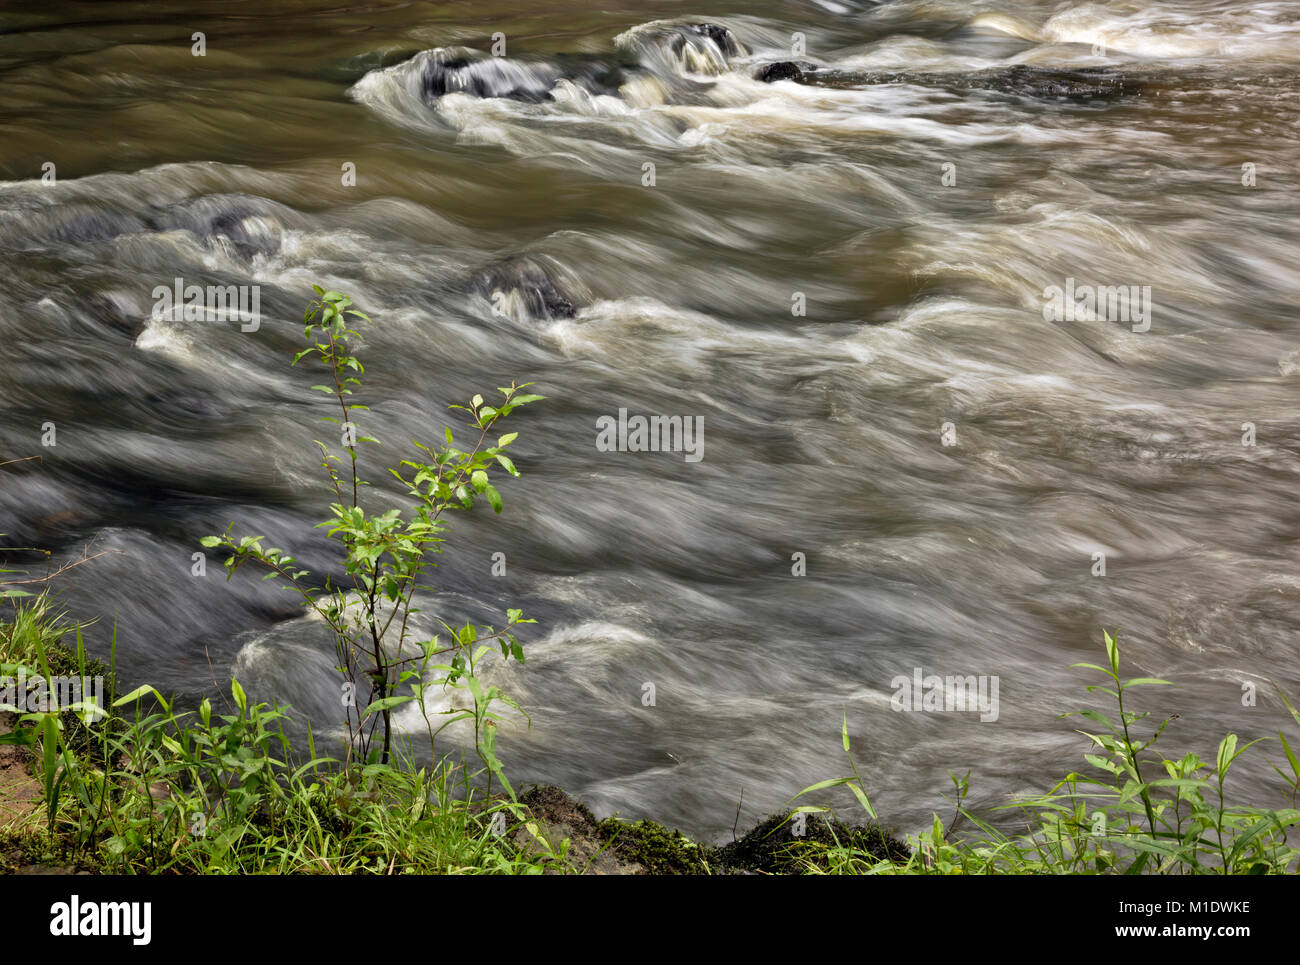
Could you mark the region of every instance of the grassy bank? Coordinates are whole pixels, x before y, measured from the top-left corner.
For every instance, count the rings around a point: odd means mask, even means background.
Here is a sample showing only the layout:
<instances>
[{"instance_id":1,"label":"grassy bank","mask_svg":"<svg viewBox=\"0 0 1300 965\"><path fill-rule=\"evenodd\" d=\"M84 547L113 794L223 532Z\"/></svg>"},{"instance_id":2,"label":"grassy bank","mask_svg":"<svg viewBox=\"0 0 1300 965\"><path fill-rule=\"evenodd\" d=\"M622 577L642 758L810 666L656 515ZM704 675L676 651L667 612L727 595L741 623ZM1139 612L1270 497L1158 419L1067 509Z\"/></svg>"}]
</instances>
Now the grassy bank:
<instances>
[{"instance_id":1,"label":"grassy bank","mask_svg":"<svg viewBox=\"0 0 1300 965\"><path fill-rule=\"evenodd\" d=\"M772 816L729 845L713 848L650 821L600 820L557 787L489 791L490 769L445 757L435 766L419 766L397 745L391 761L363 763L319 755L313 741L298 755L283 732L284 711L250 702L232 681L229 713L214 713L208 703L184 713L147 686L117 699L111 715L88 725L78 714L84 706L7 713L3 738L8 773L20 769L28 794L15 796L13 779L0 784L0 871L172 874L575 874L698 874L1295 873L1299 853L1287 840L1300 815L1294 808L1228 807L1222 798L1232 765L1246 750L1229 734L1212 762L1151 756L1153 740L1140 744L1125 735L1145 714L1123 707L1114 719L1090 710L1083 714L1096 728L1090 776L1072 772L1045 794L1009 802L1032 830L1009 838L964 806L965 779L955 779L955 813L969 830L958 836L936 816L932 830L901 841L883 833L843 731L853 776L823 782L803 794L824 794L841 785L853 790L862 825L848 824L810 803ZM0 630L0 665L9 676L111 675L108 667L86 658L77 628L40 597L16 602ZM1162 682L1120 678L1118 645L1108 637L1109 666L1091 666L1110 679L1103 691L1123 703L1132 689ZM1281 776L1300 791L1300 766L1280 731Z\"/></svg>"}]
</instances>

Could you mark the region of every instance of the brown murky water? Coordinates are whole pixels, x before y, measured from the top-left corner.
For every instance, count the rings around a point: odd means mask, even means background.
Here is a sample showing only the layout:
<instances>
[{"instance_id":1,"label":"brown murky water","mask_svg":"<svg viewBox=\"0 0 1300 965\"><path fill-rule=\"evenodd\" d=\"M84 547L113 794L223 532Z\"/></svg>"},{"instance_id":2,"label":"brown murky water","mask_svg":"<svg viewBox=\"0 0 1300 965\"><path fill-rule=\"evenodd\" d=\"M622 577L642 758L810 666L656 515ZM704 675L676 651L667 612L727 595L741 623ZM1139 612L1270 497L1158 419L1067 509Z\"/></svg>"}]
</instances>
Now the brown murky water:
<instances>
[{"instance_id":1,"label":"brown murky water","mask_svg":"<svg viewBox=\"0 0 1300 965\"><path fill-rule=\"evenodd\" d=\"M743 788L746 813L771 811L802 786L841 772L838 726L845 713L880 811L906 830L942 808L948 769L971 770L976 802L1044 784L1076 763L1085 744L1056 714L1079 705L1084 676L1068 664L1098 656L1101 626L1119 627L1134 670L1179 681L1152 706L1181 715L1166 739L1207 753L1224 730L1269 736L1284 722L1268 681L1300 694L1298 548L1300 211L1295 200L1300 2L765 2L736 11L690 3L646 3L602 13L577 3L270 3L6 3L0 22L0 459L42 454L0 479L0 533L69 558L87 542L118 551L70 574L62 598L102 646L116 619L124 673L195 698L229 673L328 727L338 698L329 647L284 594L255 581L190 576L197 539L234 521L324 569L329 551L309 529L327 501L311 448L318 411L307 374L288 367L311 282L351 291L377 320L365 350L372 432L396 459L401 439L438 436L452 401L511 379L535 380L550 400L519 419L521 479L504 486L505 514L461 519L441 578L441 614L489 621L516 604L540 618L525 669L497 675L534 720L501 740L516 779L556 781L606 810L724 836ZM597 420L620 411L703 418L704 455L598 451ZM894 678L915 672L998 678L998 716L893 711ZM151 318L155 286L260 285L262 327ZM1120 70L1138 91L1079 100L971 85L1015 66ZM1143 318L1044 312L1051 287L1137 286ZM753 80L762 63L806 59L849 80L830 87ZM486 56L500 31L506 60L458 68L447 94L427 89L437 64ZM737 49L678 28L704 21L727 27ZM508 557L507 576L490 576L494 552ZM1259 687L1257 707L1243 706L1243 683ZM1269 784L1262 762L1242 778Z\"/></svg>"}]
</instances>

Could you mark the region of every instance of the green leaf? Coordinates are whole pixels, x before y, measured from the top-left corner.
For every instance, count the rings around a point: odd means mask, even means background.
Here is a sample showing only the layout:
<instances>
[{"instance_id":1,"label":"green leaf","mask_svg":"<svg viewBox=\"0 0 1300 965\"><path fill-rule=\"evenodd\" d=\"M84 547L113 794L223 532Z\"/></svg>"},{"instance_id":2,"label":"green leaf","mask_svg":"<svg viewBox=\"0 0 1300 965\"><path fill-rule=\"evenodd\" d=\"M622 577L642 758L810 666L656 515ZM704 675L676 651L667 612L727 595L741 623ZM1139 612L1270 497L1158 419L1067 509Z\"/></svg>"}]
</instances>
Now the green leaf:
<instances>
[{"instance_id":1,"label":"green leaf","mask_svg":"<svg viewBox=\"0 0 1300 965\"><path fill-rule=\"evenodd\" d=\"M490 505L497 514L501 514L503 507L503 503L502 498L496 488L489 484L484 487L483 494L487 499Z\"/></svg>"},{"instance_id":2,"label":"green leaf","mask_svg":"<svg viewBox=\"0 0 1300 965\"><path fill-rule=\"evenodd\" d=\"M119 698L113 703L112 707L118 707L138 701L142 697L147 694L152 694L160 703L166 712L170 709L168 704L159 692L153 687L146 684L139 687L124 696Z\"/></svg>"},{"instance_id":3,"label":"green leaf","mask_svg":"<svg viewBox=\"0 0 1300 965\"><path fill-rule=\"evenodd\" d=\"M223 541L221 537L213 536L207 536L200 539L200 544L205 547L212 548L216 547L222 544Z\"/></svg>"},{"instance_id":4,"label":"green leaf","mask_svg":"<svg viewBox=\"0 0 1300 965\"><path fill-rule=\"evenodd\" d=\"M1078 712L1078 715L1103 725L1114 732L1118 728L1104 715L1097 711L1090 709Z\"/></svg>"},{"instance_id":5,"label":"green leaf","mask_svg":"<svg viewBox=\"0 0 1300 965\"><path fill-rule=\"evenodd\" d=\"M794 796L797 797L810 793L829 788L852 783L856 779L852 777L843 777L845 778L831 779L819 782L804 789Z\"/></svg>"},{"instance_id":6,"label":"green leaf","mask_svg":"<svg viewBox=\"0 0 1300 965\"><path fill-rule=\"evenodd\" d=\"M43 735L42 733L43 770L46 803L51 829L53 830L54 819L57 812L58 788L55 783L56 757L59 741L58 722L57 715L45 715L42 721Z\"/></svg>"},{"instance_id":7,"label":"green leaf","mask_svg":"<svg viewBox=\"0 0 1300 965\"><path fill-rule=\"evenodd\" d=\"M1084 758L1090 763L1099 768L1113 774L1119 774L1119 768L1109 760L1098 755L1088 754L1084 754Z\"/></svg>"},{"instance_id":8,"label":"green leaf","mask_svg":"<svg viewBox=\"0 0 1300 965\"><path fill-rule=\"evenodd\" d=\"M1227 734L1219 744L1216 756L1216 763L1217 769L1221 775L1226 772L1233 759L1233 754L1237 744L1237 736L1234 734Z\"/></svg>"},{"instance_id":9,"label":"green leaf","mask_svg":"<svg viewBox=\"0 0 1300 965\"><path fill-rule=\"evenodd\" d=\"M1140 875L1150 856L1150 852L1144 851L1132 865L1123 873L1126 875Z\"/></svg>"},{"instance_id":10,"label":"green leaf","mask_svg":"<svg viewBox=\"0 0 1300 965\"><path fill-rule=\"evenodd\" d=\"M1109 675L1110 671L1105 668L1095 664L1089 663L1075 663L1070 665L1073 668L1093 669Z\"/></svg>"},{"instance_id":11,"label":"green leaf","mask_svg":"<svg viewBox=\"0 0 1300 965\"><path fill-rule=\"evenodd\" d=\"M1296 778L1300 779L1300 762L1292 750L1283 733L1279 731L1278 736Z\"/></svg>"},{"instance_id":12,"label":"green leaf","mask_svg":"<svg viewBox=\"0 0 1300 965\"><path fill-rule=\"evenodd\" d=\"M1274 684L1275 689L1277 690L1278 694L1297 724L1300 724L1300 710L1293 706L1291 702L1276 684Z\"/></svg>"},{"instance_id":13,"label":"green leaf","mask_svg":"<svg viewBox=\"0 0 1300 965\"><path fill-rule=\"evenodd\" d=\"M414 695L400 695L387 697L376 700L367 706L363 712L363 716L367 716L414 700Z\"/></svg>"},{"instance_id":14,"label":"green leaf","mask_svg":"<svg viewBox=\"0 0 1300 965\"><path fill-rule=\"evenodd\" d=\"M1117 642L1109 633L1103 630L1105 645L1110 664L1114 673L1118 674L1119 666L1119 659Z\"/></svg>"}]
</instances>

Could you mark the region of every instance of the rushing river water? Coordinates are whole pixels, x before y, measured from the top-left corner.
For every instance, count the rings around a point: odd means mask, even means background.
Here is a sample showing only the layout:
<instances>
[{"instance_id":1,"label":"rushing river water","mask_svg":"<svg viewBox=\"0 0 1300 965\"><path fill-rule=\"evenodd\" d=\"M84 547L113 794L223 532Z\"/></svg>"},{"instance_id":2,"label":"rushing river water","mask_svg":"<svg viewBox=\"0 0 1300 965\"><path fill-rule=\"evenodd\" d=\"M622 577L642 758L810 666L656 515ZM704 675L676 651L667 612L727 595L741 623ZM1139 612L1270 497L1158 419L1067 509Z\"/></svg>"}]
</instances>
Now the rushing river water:
<instances>
[{"instance_id":1,"label":"rushing river water","mask_svg":"<svg viewBox=\"0 0 1300 965\"><path fill-rule=\"evenodd\" d=\"M113 550L61 577L62 600L102 654L116 620L121 673L195 699L234 673L260 698L278 697L326 728L340 718L331 644L285 592L255 578L191 575L199 538L234 523L326 571L331 547L312 526L330 501L311 442L326 411L309 372L289 367L313 281L352 293L368 312L364 431L386 441L366 476L379 483L413 436L432 443L453 417L446 404L519 378L550 398L512 417L522 478L501 484L507 510L460 517L437 573L440 615L491 622L517 604L541 621L525 638L528 665L493 674L533 718L500 741L515 781L558 782L604 812L656 817L702 835L727 836L743 791L742 827L807 784L842 773L841 715L882 816L906 831L947 807L948 770L970 771L975 803L1050 785L1087 747L1060 713L1080 706L1103 626L1119 627L1130 669L1181 684L1145 695L1148 707L1181 715L1161 741L1208 755L1224 730L1267 737L1285 723L1269 681L1300 697L1298 550L1300 209L1297 199L1300 2L862 2L640 3L603 13L576 2L161 3L6 3L0 13L0 458L44 457L0 470L0 529L9 545L50 547L58 560ZM894 712L892 680L915 672L997 677L998 714ZM260 286L261 326L152 318L153 289L185 284ZM703 454L599 451L597 420L620 412L703 419ZM1051 287L1136 286L1131 313L1047 310ZM1240 775L1260 804L1276 801L1271 771L1259 760ZM801 62L768 84L754 75L773 62Z\"/></svg>"}]
</instances>

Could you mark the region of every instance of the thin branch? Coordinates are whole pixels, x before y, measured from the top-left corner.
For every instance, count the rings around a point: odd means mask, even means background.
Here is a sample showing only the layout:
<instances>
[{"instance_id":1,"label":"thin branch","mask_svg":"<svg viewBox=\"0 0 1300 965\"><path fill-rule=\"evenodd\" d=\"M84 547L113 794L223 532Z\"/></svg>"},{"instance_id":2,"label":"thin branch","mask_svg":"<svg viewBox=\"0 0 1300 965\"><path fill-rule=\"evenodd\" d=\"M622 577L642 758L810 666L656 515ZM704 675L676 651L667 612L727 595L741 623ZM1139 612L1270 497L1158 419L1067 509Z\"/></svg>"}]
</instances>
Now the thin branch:
<instances>
[{"instance_id":1,"label":"thin branch","mask_svg":"<svg viewBox=\"0 0 1300 965\"><path fill-rule=\"evenodd\" d=\"M0 586L8 586L25 585L39 583L46 583L69 570L102 556L122 552L118 550L107 550L85 557L63 565L53 572L41 577L24 580L11 580L0 582Z\"/></svg>"},{"instance_id":2,"label":"thin branch","mask_svg":"<svg viewBox=\"0 0 1300 965\"><path fill-rule=\"evenodd\" d=\"M16 459L8 460L0 463L0 467L32 460L43 461L43 457L40 455L35 455Z\"/></svg>"}]
</instances>

